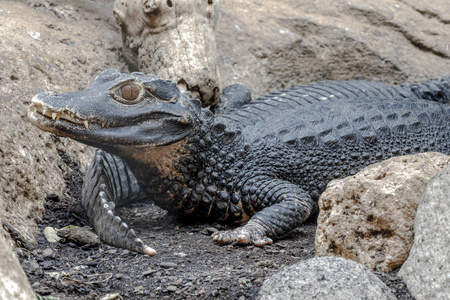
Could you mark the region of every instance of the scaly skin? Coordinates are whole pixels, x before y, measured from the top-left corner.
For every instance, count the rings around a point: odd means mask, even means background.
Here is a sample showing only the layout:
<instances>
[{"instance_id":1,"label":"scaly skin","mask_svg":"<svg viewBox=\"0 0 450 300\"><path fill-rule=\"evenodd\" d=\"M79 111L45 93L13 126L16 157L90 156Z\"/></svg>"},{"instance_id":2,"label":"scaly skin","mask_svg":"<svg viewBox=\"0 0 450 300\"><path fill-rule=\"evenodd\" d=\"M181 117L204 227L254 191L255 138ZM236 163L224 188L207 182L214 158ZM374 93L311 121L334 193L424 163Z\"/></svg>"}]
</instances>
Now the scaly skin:
<instances>
[{"instance_id":1,"label":"scaly skin","mask_svg":"<svg viewBox=\"0 0 450 300\"><path fill-rule=\"evenodd\" d=\"M236 229L215 234L214 240L222 244L233 243L263 245L270 244L304 222L316 208L316 201L329 180L354 174L365 166L394 156L429 151L450 152L450 90L448 77L419 84L390 87L378 83L359 81L328 81L311 84L270 94L250 102L232 96L234 92L230 93L230 104L217 110L220 114L215 116L188 93L180 93L173 83L140 73L124 74L109 70L102 73L88 90L58 95L39 94L33 100L29 115L31 122L40 128L100 148L87 172L83 189L83 206L100 237L109 244L152 255L157 253L141 241L115 213L115 207L137 200L148 198L170 211L195 217L246 224Z\"/></svg>"}]
</instances>

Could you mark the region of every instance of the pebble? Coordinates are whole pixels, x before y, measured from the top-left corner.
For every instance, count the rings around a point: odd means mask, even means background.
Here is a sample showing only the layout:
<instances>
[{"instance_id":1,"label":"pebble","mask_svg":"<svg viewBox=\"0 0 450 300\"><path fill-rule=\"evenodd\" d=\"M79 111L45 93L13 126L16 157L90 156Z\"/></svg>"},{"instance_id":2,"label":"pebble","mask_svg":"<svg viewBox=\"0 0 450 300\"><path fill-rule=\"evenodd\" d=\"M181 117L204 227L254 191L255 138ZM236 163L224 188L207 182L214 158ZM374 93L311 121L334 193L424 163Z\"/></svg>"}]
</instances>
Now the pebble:
<instances>
[{"instance_id":1,"label":"pebble","mask_svg":"<svg viewBox=\"0 0 450 300\"><path fill-rule=\"evenodd\" d=\"M22 264L22 267L27 270L32 271L39 269L39 265L36 260L24 260Z\"/></svg>"},{"instance_id":2,"label":"pebble","mask_svg":"<svg viewBox=\"0 0 450 300\"><path fill-rule=\"evenodd\" d=\"M177 287L173 285L169 285L167 288L167 291L172 292L178 291L177 290L178 288Z\"/></svg>"},{"instance_id":3,"label":"pebble","mask_svg":"<svg viewBox=\"0 0 450 300\"><path fill-rule=\"evenodd\" d=\"M44 261L41 263L39 264L41 265L43 269L49 269L53 266L53 262L51 261Z\"/></svg>"},{"instance_id":4,"label":"pebble","mask_svg":"<svg viewBox=\"0 0 450 300\"><path fill-rule=\"evenodd\" d=\"M178 279L174 281L172 281L170 285L172 285L177 286L182 284L183 280L182 279Z\"/></svg>"},{"instance_id":5,"label":"pebble","mask_svg":"<svg viewBox=\"0 0 450 300\"><path fill-rule=\"evenodd\" d=\"M115 276L116 279L122 279L124 275L121 273L117 273Z\"/></svg>"},{"instance_id":6,"label":"pebble","mask_svg":"<svg viewBox=\"0 0 450 300\"><path fill-rule=\"evenodd\" d=\"M149 269L151 270L144 271L142 274L142 276L146 276L151 275L157 272L157 270Z\"/></svg>"},{"instance_id":7,"label":"pebble","mask_svg":"<svg viewBox=\"0 0 450 300\"><path fill-rule=\"evenodd\" d=\"M206 230L210 235L212 234L219 231L217 228L212 227L208 227L203 230Z\"/></svg>"},{"instance_id":8,"label":"pebble","mask_svg":"<svg viewBox=\"0 0 450 300\"><path fill-rule=\"evenodd\" d=\"M174 256L182 258L187 256L187 254L182 252L176 252L175 251Z\"/></svg>"},{"instance_id":9,"label":"pebble","mask_svg":"<svg viewBox=\"0 0 450 300\"><path fill-rule=\"evenodd\" d=\"M175 263L167 262L164 262L160 263L160 266L164 268L176 268L178 265Z\"/></svg>"},{"instance_id":10,"label":"pebble","mask_svg":"<svg viewBox=\"0 0 450 300\"><path fill-rule=\"evenodd\" d=\"M42 254L44 257L48 257L53 255L54 253L52 249L50 248L46 248L46 249L42 251Z\"/></svg>"}]
</instances>

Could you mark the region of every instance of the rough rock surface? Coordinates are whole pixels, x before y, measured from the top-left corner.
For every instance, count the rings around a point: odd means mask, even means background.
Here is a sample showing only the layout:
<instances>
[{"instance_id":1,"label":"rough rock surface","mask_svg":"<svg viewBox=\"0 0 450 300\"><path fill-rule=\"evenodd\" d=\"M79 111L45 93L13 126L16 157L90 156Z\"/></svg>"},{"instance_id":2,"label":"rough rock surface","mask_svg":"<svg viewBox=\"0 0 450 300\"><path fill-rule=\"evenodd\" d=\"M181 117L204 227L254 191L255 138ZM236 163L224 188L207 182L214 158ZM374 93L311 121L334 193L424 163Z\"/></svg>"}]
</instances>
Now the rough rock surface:
<instances>
[{"instance_id":1,"label":"rough rock surface","mask_svg":"<svg viewBox=\"0 0 450 300\"><path fill-rule=\"evenodd\" d=\"M20 264L15 254L11 250L11 249L6 243L2 236L0 236L0 299L28 300L37 299L29 283L25 273Z\"/></svg>"},{"instance_id":2,"label":"rough rock surface","mask_svg":"<svg viewBox=\"0 0 450 300\"><path fill-rule=\"evenodd\" d=\"M450 167L446 169L434 177L430 180L422 197L419 205L414 223L415 232L414 243L408 258L399 271L399 275L406 283L413 296L417 299L448 299L450 292L450 213Z\"/></svg>"},{"instance_id":3,"label":"rough rock surface","mask_svg":"<svg viewBox=\"0 0 450 300\"><path fill-rule=\"evenodd\" d=\"M330 182L326 190L319 199L320 214L319 214L315 245L317 256L340 256L354 260L370 268L388 272L402 265L406 259L412 246L414 237L414 219L419 201L429 179L444 168L450 165L450 156L439 153L424 153L393 158L367 167L354 176Z\"/></svg>"},{"instance_id":4,"label":"rough rock surface","mask_svg":"<svg viewBox=\"0 0 450 300\"><path fill-rule=\"evenodd\" d=\"M400 1L382 0L369 0L339 1L325 0L318 1L300 0L221 0L220 7L221 12L217 26L217 45L219 60L219 69L223 87L233 83L244 83L252 92L254 97L275 90L309 82L326 79L358 79L375 80L393 84L406 81L411 82L420 81L430 77L437 77L450 70L450 1L440 0L429 2L417 0Z\"/></svg>"},{"instance_id":5,"label":"rough rock surface","mask_svg":"<svg viewBox=\"0 0 450 300\"><path fill-rule=\"evenodd\" d=\"M271 276L264 281L259 293L261 300L278 299L356 299L375 299L379 300L384 299L395 299L394 295L390 292L388 287L377 277L369 270L362 265L350 260L342 258L324 257L309 259L290 266Z\"/></svg>"},{"instance_id":6,"label":"rough rock surface","mask_svg":"<svg viewBox=\"0 0 450 300\"><path fill-rule=\"evenodd\" d=\"M78 143L62 139L56 139L32 126L27 120L25 105L29 104L33 96L40 91L51 91L60 92L80 89L90 84L98 73L105 68L124 69L124 63L119 61L120 36L113 24L109 25L102 20L94 20L103 14L99 12L105 9L103 2L94 4L98 12L91 15L78 13L79 9L63 1L50 5L45 1L29 1L32 5L26 5L17 1L0 1L0 8L0 127L2 131L0 138L0 219L14 227L28 240L33 240L37 232L36 222L40 220L44 211L43 205L47 193L57 193L62 191L64 183L58 161L60 160L57 149L63 149L82 161L85 166L90 159L92 151ZM0 225L0 235L10 238ZM111 9L110 3L106 9Z\"/></svg>"},{"instance_id":7,"label":"rough rock surface","mask_svg":"<svg viewBox=\"0 0 450 300\"><path fill-rule=\"evenodd\" d=\"M218 0L210 1L196 0L174 1L146 0L116 0L114 6L114 13L117 23L121 29L124 55L134 70L154 74L162 78L176 82L181 90L189 90L205 104L205 106L216 103L219 99L220 83L217 65L217 55L214 30L218 14Z\"/></svg>"},{"instance_id":8,"label":"rough rock surface","mask_svg":"<svg viewBox=\"0 0 450 300\"><path fill-rule=\"evenodd\" d=\"M358 79L375 80L393 84L405 82L422 81L430 77L437 77L450 68L450 2L445 0L439 0L427 3L419 0L404 1L378 0L333 1L329 0L316 1L300 0L220 0L220 15L217 22L216 33L218 63L222 87L235 83L245 84L252 92L255 98L271 91L325 79ZM216 55L212 37L205 39L212 31L212 20L207 11L214 12L218 0L210 1L207 7L205 1L191 0L168 7L165 1L153 1L132 0L126 10L121 4L124 0L116 0L116 9L122 29L125 57L128 57L135 69L154 72L158 75L176 81L184 76L188 84L206 91L220 86L214 65ZM180 38L183 47L173 47L175 37ZM175 13L181 22L174 24ZM185 8L191 6L202 7L196 10ZM182 58L168 60L164 56ZM192 61L186 58L186 52L190 55ZM194 34L188 30L195 27Z\"/></svg>"}]
</instances>

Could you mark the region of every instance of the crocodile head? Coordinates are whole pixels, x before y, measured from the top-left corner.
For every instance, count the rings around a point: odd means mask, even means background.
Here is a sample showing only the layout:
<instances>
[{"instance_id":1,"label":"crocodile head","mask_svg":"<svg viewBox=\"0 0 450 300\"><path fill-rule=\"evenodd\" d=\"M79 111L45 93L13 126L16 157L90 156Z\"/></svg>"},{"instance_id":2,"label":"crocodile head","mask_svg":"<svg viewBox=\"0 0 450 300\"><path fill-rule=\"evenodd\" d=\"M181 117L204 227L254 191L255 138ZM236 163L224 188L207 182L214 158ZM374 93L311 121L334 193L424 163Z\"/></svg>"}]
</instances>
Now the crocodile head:
<instances>
[{"instance_id":1,"label":"crocodile head","mask_svg":"<svg viewBox=\"0 0 450 300\"><path fill-rule=\"evenodd\" d=\"M191 98L189 93L181 93L175 83L158 78L152 75L146 75L139 73L123 74L115 70L106 70L100 74L89 88L81 91L58 94L40 93L33 98L31 104L28 108L28 117L32 124L43 130L62 136L68 137L92 146L112 151L121 147L160 147L169 145L185 139L198 127L197 114L201 109L201 101Z\"/></svg>"}]
</instances>

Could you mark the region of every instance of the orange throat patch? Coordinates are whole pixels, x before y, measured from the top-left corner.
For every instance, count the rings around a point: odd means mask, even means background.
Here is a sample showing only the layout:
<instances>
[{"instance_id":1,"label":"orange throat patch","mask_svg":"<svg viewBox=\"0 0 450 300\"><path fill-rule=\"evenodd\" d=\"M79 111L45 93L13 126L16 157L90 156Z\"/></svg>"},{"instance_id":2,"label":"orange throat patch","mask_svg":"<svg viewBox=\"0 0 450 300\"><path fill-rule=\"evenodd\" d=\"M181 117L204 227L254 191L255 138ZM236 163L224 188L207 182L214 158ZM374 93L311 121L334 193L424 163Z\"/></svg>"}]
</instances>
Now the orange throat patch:
<instances>
[{"instance_id":1,"label":"orange throat patch","mask_svg":"<svg viewBox=\"0 0 450 300\"><path fill-rule=\"evenodd\" d=\"M134 148L131 156L134 160L143 165L158 171L161 176L168 178L173 178L179 175L181 173L174 167L178 164L180 157L187 155L187 154L182 155L181 152L186 149L184 146L188 140L186 139L178 142L167 146L157 147L150 147Z\"/></svg>"}]
</instances>

